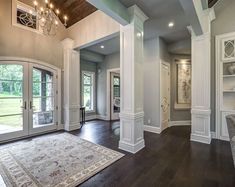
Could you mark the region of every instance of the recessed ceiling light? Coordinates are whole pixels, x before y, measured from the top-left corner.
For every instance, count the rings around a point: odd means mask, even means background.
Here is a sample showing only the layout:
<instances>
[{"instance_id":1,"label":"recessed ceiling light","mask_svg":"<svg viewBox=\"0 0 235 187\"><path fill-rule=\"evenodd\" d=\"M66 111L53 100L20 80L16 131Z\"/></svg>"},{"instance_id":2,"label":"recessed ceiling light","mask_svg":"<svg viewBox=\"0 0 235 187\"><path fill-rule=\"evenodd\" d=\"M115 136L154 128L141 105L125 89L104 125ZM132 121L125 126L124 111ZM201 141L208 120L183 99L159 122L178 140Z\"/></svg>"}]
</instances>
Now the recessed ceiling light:
<instances>
[{"instance_id":1,"label":"recessed ceiling light","mask_svg":"<svg viewBox=\"0 0 235 187\"><path fill-rule=\"evenodd\" d=\"M103 45L99 46L103 49L104 49L104 46Z\"/></svg>"},{"instance_id":2,"label":"recessed ceiling light","mask_svg":"<svg viewBox=\"0 0 235 187\"><path fill-rule=\"evenodd\" d=\"M168 25L169 28L170 26L170 28L174 26L174 22L170 22Z\"/></svg>"}]
</instances>

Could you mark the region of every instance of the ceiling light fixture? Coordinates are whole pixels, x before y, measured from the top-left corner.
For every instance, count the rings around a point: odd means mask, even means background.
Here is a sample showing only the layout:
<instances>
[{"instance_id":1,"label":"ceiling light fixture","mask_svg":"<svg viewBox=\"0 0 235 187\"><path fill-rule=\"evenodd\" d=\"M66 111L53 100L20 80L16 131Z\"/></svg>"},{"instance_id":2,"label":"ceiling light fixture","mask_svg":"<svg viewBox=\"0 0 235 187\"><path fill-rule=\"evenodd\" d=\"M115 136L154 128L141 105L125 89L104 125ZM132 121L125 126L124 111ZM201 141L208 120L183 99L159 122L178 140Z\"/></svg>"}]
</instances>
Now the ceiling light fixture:
<instances>
[{"instance_id":1,"label":"ceiling light fixture","mask_svg":"<svg viewBox=\"0 0 235 187\"><path fill-rule=\"evenodd\" d=\"M102 48L100 49L104 49L104 46L103 45L99 46Z\"/></svg>"},{"instance_id":2,"label":"ceiling light fixture","mask_svg":"<svg viewBox=\"0 0 235 187\"><path fill-rule=\"evenodd\" d=\"M168 25L168 27L172 28L174 26L174 22L170 22Z\"/></svg>"}]
</instances>

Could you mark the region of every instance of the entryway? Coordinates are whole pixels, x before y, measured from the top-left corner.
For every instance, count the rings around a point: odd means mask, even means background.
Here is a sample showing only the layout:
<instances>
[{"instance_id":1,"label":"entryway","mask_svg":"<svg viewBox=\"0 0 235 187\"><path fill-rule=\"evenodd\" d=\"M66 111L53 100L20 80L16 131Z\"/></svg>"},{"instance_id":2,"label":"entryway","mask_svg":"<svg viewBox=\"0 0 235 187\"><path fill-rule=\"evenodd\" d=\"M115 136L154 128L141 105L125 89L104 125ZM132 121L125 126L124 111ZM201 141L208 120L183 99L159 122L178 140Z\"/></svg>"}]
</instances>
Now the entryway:
<instances>
[{"instance_id":1,"label":"entryway","mask_svg":"<svg viewBox=\"0 0 235 187\"><path fill-rule=\"evenodd\" d=\"M20 61L0 61L0 141L4 141L21 137L53 130L57 130L58 120L58 101L57 97L58 93L58 73L56 69L39 64Z\"/></svg>"},{"instance_id":2,"label":"entryway","mask_svg":"<svg viewBox=\"0 0 235 187\"><path fill-rule=\"evenodd\" d=\"M111 88L110 101L110 112L111 120L119 120L120 106L120 70L118 70L118 71L110 73L111 79L110 84Z\"/></svg>"}]
</instances>

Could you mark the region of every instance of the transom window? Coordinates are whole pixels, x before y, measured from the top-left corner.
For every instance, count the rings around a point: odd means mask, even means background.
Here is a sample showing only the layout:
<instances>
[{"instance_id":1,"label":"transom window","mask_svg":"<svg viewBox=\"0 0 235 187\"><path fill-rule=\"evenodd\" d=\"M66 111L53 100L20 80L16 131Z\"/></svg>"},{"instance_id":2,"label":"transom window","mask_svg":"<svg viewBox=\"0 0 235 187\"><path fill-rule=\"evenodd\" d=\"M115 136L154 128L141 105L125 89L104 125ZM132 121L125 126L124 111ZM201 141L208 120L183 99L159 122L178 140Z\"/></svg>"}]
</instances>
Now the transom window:
<instances>
[{"instance_id":1,"label":"transom window","mask_svg":"<svg viewBox=\"0 0 235 187\"><path fill-rule=\"evenodd\" d=\"M95 102L94 99L95 81L95 73L93 72L82 72L82 104L86 109L86 111L93 111L95 110L94 103Z\"/></svg>"}]
</instances>

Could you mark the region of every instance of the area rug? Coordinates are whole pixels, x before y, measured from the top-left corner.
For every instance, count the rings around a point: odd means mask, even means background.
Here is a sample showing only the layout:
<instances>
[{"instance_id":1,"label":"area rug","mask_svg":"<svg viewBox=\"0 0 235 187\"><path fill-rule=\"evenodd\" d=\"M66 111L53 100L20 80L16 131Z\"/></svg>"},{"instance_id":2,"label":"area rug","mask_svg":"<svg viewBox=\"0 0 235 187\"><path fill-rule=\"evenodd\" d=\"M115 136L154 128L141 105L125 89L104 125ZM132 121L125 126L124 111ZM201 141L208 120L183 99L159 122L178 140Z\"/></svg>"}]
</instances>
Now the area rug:
<instances>
[{"instance_id":1,"label":"area rug","mask_svg":"<svg viewBox=\"0 0 235 187\"><path fill-rule=\"evenodd\" d=\"M24 141L10 144L10 146L0 147L0 173L7 187L74 187L80 184L103 169L110 165L125 155L104 147L79 138L73 135L66 133L62 133L60 134L48 135L36 138L29 141Z\"/></svg>"}]
</instances>

